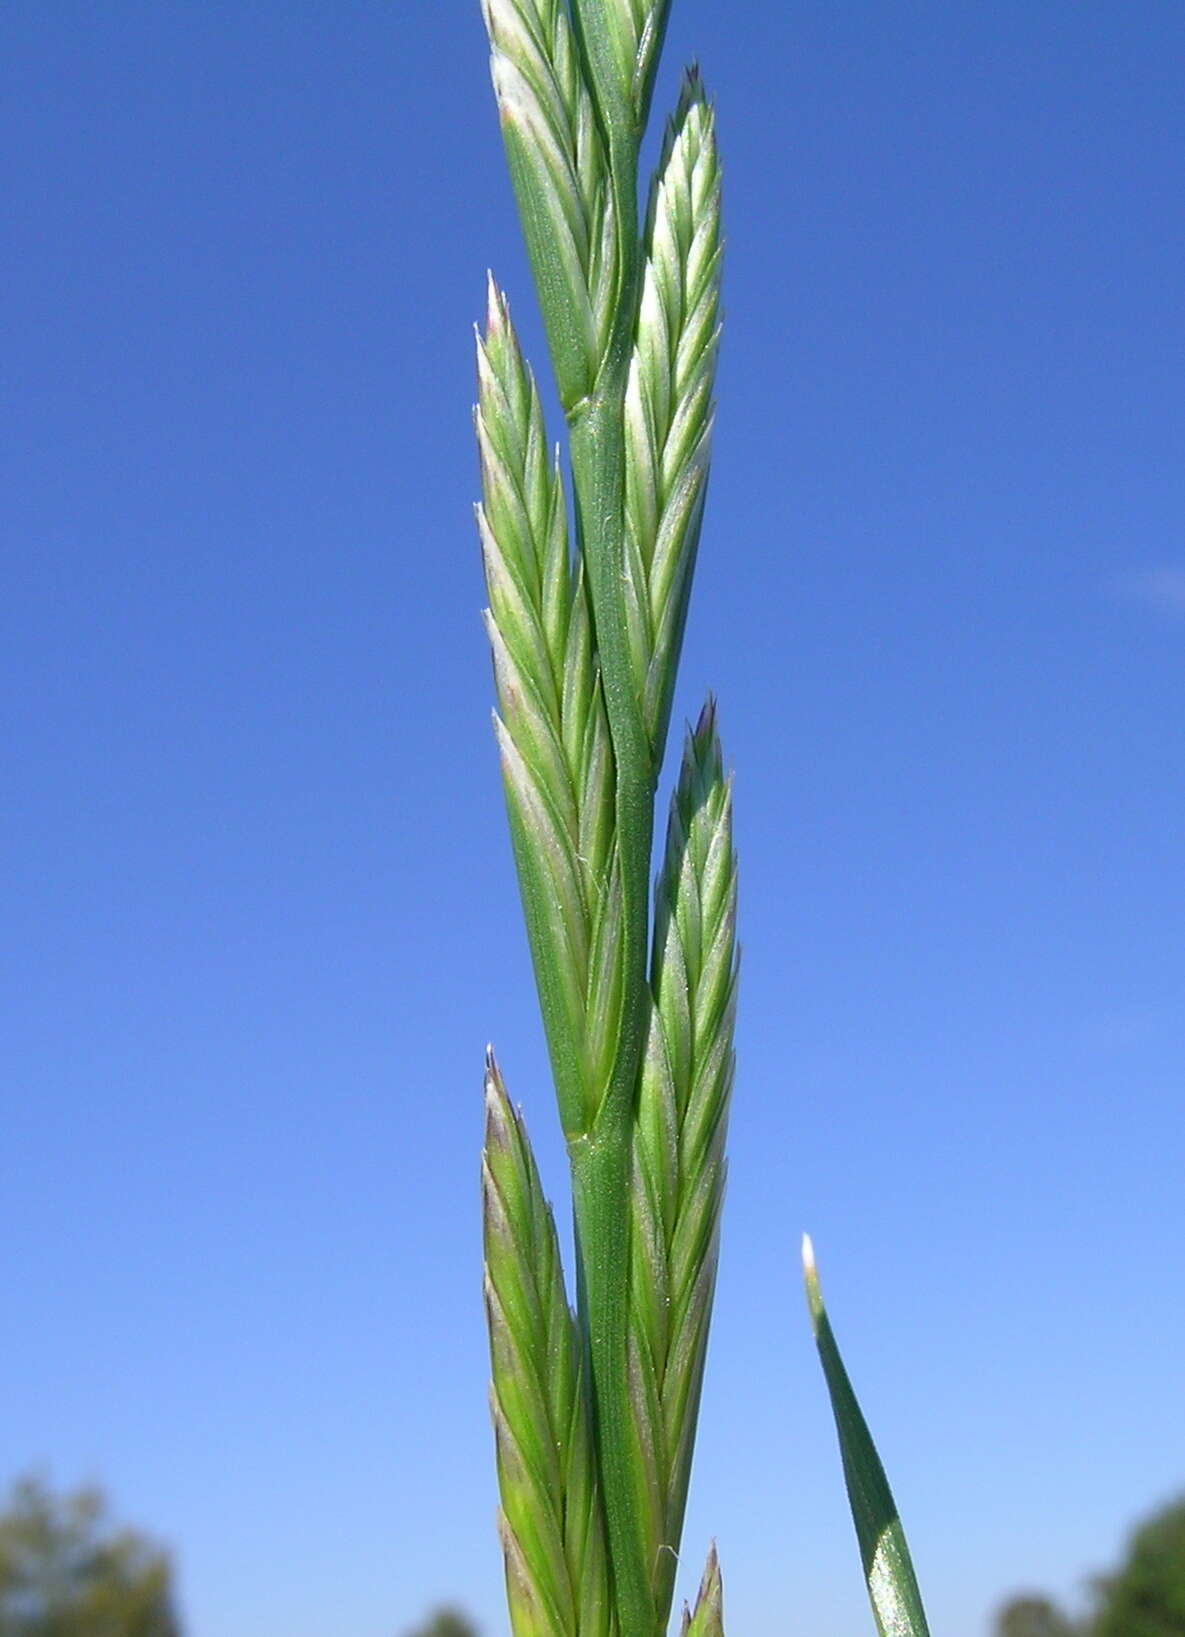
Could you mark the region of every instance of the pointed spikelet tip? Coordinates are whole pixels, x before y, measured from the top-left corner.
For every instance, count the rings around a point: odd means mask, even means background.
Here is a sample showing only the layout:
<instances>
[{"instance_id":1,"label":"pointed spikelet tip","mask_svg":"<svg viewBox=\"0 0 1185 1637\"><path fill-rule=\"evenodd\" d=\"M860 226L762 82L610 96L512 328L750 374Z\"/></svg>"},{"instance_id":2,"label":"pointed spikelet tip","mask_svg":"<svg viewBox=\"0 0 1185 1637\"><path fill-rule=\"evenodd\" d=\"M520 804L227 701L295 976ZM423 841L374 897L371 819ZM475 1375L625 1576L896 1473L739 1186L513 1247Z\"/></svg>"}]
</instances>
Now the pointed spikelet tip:
<instances>
[{"instance_id":1,"label":"pointed spikelet tip","mask_svg":"<svg viewBox=\"0 0 1185 1637\"><path fill-rule=\"evenodd\" d=\"M488 338L498 335L508 320L508 306L506 298L499 288L491 270L487 270L487 291L486 334Z\"/></svg>"},{"instance_id":2,"label":"pointed spikelet tip","mask_svg":"<svg viewBox=\"0 0 1185 1637\"><path fill-rule=\"evenodd\" d=\"M716 725L717 707L715 695L709 691L700 713L695 730L695 737L702 740L714 734Z\"/></svg>"}]
</instances>

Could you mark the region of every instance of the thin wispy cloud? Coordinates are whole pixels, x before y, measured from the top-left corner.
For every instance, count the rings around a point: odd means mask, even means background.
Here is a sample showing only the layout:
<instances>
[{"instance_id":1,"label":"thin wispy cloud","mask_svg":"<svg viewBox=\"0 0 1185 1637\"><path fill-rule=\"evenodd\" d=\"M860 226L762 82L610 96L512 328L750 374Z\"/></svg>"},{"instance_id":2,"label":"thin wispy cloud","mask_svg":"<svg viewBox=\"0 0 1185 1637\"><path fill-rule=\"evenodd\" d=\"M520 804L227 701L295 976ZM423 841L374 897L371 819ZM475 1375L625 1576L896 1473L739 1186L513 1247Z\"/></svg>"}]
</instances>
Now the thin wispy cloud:
<instances>
[{"instance_id":1,"label":"thin wispy cloud","mask_svg":"<svg viewBox=\"0 0 1185 1637\"><path fill-rule=\"evenodd\" d=\"M1161 566L1125 576L1119 583L1119 590L1130 600L1135 601L1163 617L1175 620L1185 620L1185 567Z\"/></svg>"}]
</instances>

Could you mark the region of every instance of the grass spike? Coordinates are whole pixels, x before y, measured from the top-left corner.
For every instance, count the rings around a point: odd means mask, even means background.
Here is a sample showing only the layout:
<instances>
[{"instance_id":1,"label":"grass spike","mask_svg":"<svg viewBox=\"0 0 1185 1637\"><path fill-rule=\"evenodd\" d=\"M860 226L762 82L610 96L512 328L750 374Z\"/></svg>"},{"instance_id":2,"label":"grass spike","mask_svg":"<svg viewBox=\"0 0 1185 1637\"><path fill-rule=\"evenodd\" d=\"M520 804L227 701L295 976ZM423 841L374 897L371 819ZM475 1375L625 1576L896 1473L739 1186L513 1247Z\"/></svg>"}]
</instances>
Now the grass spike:
<instances>
[{"instance_id":1,"label":"grass spike","mask_svg":"<svg viewBox=\"0 0 1185 1637\"><path fill-rule=\"evenodd\" d=\"M522 1125L489 1058L483 1172L486 1278L503 1548L514 1637L661 1637L667 1626L688 1484L716 1271L737 980L731 804L710 703L687 741L649 926L654 809L706 494L720 315L720 173L713 115L695 70L687 74L638 230L638 158L671 0L481 0L504 142L567 431L570 491L548 449L538 392L494 283L478 357L482 499L478 509L498 710L495 723L524 912L571 1171L577 1270L577 1312L568 1309L553 1226ZM929 1637L897 1510L830 1329L808 1239L803 1246L807 1297L835 1419L868 1589L881 1637ZM682 1637L723 1637L721 1580L713 1547L694 1608L684 1611Z\"/></svg>"},{"instance_id":2,"label":"grass spike","mask_svg":"<svg viewBox=\"0 0 1185 1637\"><path fill-rule=\"evenodd\" d=\"M622 1637L658 1637L670 1603L653 1551L673 1562L706 1332L722 1167L711 1143L714 1086L731 1072L730 1048L704 1053L698 1082L673 1074L668 1109L676 1112L674 1176L691 1153L700 1172L678 1206L659 1198L651 1211L654 1244L677 1299L652 1357L647 1332L631 1320L631 1183L652 1014L649 924L655 793L670 697L702 503L703 357L715 354L715 305L706 344L696 302L704 235L683 216L718 209L709 174L695 157L711 136L696 80L682 101L647 229L638 230L638 154L670 0L482 0L503 135L567 429L575 532L571 562L560 478L543 458L542 417L501 297L494 297L478 359L483 492L479 523L489 589L500 748L523 905L571 1169L576 1236L578 1320L591 1402L591 1424L615 1618ZM647 447L652 523L629 534L627 403L636 350L639 410L663 397L656 430ZM643 352L639 321L644 292L680 303L661 352ZM510 1529L512 1566L533 1561L521 1524ZM723 979L704 961L703 994Z\"/></svg>"}]
</instances>

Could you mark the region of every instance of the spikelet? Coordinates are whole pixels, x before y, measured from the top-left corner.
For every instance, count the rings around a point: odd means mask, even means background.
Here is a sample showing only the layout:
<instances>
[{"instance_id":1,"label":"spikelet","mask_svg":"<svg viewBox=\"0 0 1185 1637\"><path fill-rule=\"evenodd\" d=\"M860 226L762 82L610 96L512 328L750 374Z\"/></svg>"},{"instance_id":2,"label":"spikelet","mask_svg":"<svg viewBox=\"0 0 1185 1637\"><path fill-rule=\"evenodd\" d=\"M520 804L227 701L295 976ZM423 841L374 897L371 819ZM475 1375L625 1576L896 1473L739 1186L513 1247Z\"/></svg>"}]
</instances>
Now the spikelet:
<instances>
[{"instance_id":1,"label":"spikelet","mask_svg":"<svg viewBox=\"0 0 1185 1637\"><path fill-rule=\"evenodd\" d=\"M567 413L589 392L605 350L614 314L618 250L607 164L591 95L584 81L566 5L560 0L481 0L491 48L491 72L511 174L563 406Z\"/></svg>"},{"instance_id":2,"label":"spikelet","mask_svg":"<svg viewBox=\"0 0 1185 1637\"><path fill-rule=\"evenodd\" d=\"M494 1422L501 1507L500 1519L513 1637L614 1637L607 1564L579 1339L565 1293L556 1233L521 1118L511 1106L491 1052L487 1058L485 1143L482 1167L486 1303L492 1363L491 1407Z\"/></svg>"},{"instance_id":3,"label":"spikelet","mask_svg":"<svg viewBox=\"0 0 1185 1637\"><path fill-rule=\"evenodd\" d=\"M629 1374L636 1433L637 1514L647 1533L647 1554L660 1622L669 1610L685 1505L717 1264L718 1230L725 1180L724 1144L732 1076L737 957L735 948L736 866L731 837L731 791L723 772L711 701L686 743L680 778L672 803L665 858L657 889L653 982L655 1004L636 1117L633 1164Z\"/></svg>"},{"instance_id":4,"label":"spikelet","mask_svg":"<svg viewBox=\"0 0 1185 1637\"><path fill-rule=\"evenodd\" d=\"M708 1566L704 1571L694 1609L684 1608L680 1637L724 1637L724 1590L720 1582L720 1567L714 1545L708 1555Z\"/></svg>"},{"instance_id":5,"label":"spikelet","mask_svg":"<svg viewBox=\"0 0 1185 1637\"><path fill-rule=\"evenodd\" d=\"M565 1131L572 1137L589 1128L611 1070L621 1010L620 890L614 845L612 756L582 574L570 557L563 483L549 457L538 391L518 345L505 299L491 282L485 334L478 342L479 399L476 417L484 497L477 513L490 604L486 619L493 655L498 704L496 728L523 900Z\"/></svg>"},{"instance_id":6,"label":"spikelet","mask_svg":"<svg viewBox=\"0 0 1185 1637\"><path fill-rule=\"evenodd\" d=\"M640 132L646 122L654 76L670 6L670 0L573 0L573 7L585 44L598 103L606 123L623 127L632 134Z\"/></svg>"},{"instance_id":7,"label":"spikelet","mask_svg":"<svg viewBox=\"0 0 1185 1637\"><path fill-rule=\"evenodd\" d=\"M721 260L720 179L713 114L694 70L686 78L677 112L669 124L649 203L640 310L625 400L625 579L631 665L656 765L662 757L702 519L707 482L713 405L712 396L719 332L719 293Z\"/></svg>"}]
</instances>

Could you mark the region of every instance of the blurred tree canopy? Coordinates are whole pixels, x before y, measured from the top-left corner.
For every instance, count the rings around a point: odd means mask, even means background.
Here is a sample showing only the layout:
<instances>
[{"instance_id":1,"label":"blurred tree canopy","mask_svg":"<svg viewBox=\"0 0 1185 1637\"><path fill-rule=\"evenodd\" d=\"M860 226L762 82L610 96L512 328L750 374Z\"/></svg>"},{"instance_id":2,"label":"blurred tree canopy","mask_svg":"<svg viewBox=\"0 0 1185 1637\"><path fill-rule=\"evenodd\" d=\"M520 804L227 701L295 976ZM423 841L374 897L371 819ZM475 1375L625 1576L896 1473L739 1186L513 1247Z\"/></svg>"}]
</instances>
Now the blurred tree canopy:
<instances>
[{"instance_id":1,"label":"blurred tree canopy","mask_svg":"<svg viewBox=\"0 0 1185 1637\"><path fill-rule=\"evenodd\" d=\"M405 1634L405 1637L478 1637L476 1627L460 1610L450 1607L445 1607L435 1611L424 1624Z\"/></svg>"},{"instance_id":2,"label":"blurred tree canopy","mask_svg":"<svg viewBox=\"0 0 1185 1637\"><path fill-rule=\"evenodd\" d=\"M1001 1609L996 1619L996 1637L1078 1637L1080 1628L1065 1617L1049 1599L1038 1596L1024 1596L1012 1600Z\"/></svg>"},{"instance_id":3,"label":"blurred tree canopy","mask_svg":"<svg viewBox=\"0 0 1185 1637\"><path fill-rule=\"evenodd\" d=\"M108 1521L106 1500L100 1490L89 1487L57 1497L38 1479L28 1478L16 1482L0 1515L0 1637L181 1637L172 1605L172 1578L169 1557L147 1538L132 1530L115 1530Z\"/></svg>"},{"instance_id":4,"label":"blurred tree canopy","mask_svg":"<svg viewBox=\"0 0 1185 1637\"><path fill-rule=\"evenodd\" d=\"M1091 1637L1185 1637L1185 1497L1142 1523L1130 1539L1125 1560L1117 1573L1094 1583L1098 1609L1090 1627Z\"/></svg>"},{"instance_id":5,"label":"blurred tree canopy","mask_svg":"<svg viewBox=\"0 0 1185 1637\"><path fill-rule=\"evenodd\" d=\"M1185 1637L1185 1496L1151 1516L1135 1530L1128 1543L1124 1559L1116 1573L1092 1581L1092 1607L1081 1621L1072 1620L1045 1597L1025 1596L1011 1600L997 1613L994 1637Z\"/></svg>"}]
</instances>

